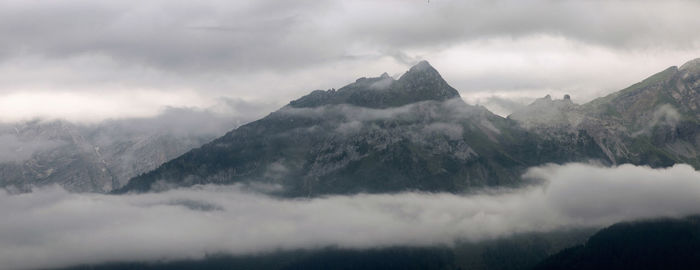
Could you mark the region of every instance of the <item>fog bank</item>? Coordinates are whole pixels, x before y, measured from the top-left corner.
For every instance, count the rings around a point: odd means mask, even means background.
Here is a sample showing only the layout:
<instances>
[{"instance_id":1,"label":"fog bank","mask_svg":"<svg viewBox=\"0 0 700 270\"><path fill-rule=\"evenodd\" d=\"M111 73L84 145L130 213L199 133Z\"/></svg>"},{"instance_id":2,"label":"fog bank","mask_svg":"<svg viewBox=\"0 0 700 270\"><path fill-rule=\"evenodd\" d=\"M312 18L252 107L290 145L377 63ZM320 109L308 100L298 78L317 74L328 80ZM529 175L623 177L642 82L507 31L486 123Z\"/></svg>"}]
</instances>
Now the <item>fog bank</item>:
<instances>
[{"instance_id":1,"label":"fog bank","mask_svg":"<svg viewBox=\"0 0 700 270\"><path fill-rule=\"evenodd\" d=\"M664 169L627 165L610 168L574 163L565 165L548 165L531 169L525 174L526 178L544 181L542 185L516 190L490 190L470 195L416 193L334 196L312 199L280 199L261 194L243 186L203 186L160 193L123 195L73 194L56 187L36 189L31 193L11 195L3 190L0 194L0 238L0 259L5 269L28 269L114 261L146 261L197 258L213 253L250 254L286 249L327 247L360 248L398 246L450 245L457 241L477 241L507 236L518 232L541 232L573 227L604 226L624 220L665 216L674 217L700 213L700 174L686 164Z\"/></svg>"}]
</instances>

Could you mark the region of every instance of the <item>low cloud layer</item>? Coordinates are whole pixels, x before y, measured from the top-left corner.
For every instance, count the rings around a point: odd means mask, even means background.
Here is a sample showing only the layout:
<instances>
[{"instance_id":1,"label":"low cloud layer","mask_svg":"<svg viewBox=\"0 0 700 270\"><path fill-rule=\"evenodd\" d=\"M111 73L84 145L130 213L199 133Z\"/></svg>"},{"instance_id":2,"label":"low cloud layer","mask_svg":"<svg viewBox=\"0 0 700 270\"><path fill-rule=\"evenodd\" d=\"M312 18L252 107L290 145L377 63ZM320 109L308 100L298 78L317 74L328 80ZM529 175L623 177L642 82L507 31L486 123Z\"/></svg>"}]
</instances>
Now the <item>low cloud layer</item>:
<instances>
[{"instance_id":1,"label":"low cloud layer","mask_svg":"<svg viewBox=\"0 0 700 270\"><path fill-rule=\"evenodd\" d=\"M682 216L700 212L700 174L687 165L678 165L665 169L654 169L629 165L607 168L583 164L542 166L528 171L526 178L545 181L542 185L519 190L496 190L468 195L411 193L372 195L336 196L313 199L279 199L253 192L241 186L208 186L150 194L116 196L89 194L72 194L58 188L38 189L31 193L14 195L0 192L0 215L7 218L0 220L0 259L5 269L26 269L112 261L146 261L197 258L213 253L250 254L275 250L332 246L352 248L363 248L402 245L416 246L453 243L458 240L477 241L523 232L547 231L580 226L603 226L624 220L665 216Z\"/></svg>"}]
</instances>

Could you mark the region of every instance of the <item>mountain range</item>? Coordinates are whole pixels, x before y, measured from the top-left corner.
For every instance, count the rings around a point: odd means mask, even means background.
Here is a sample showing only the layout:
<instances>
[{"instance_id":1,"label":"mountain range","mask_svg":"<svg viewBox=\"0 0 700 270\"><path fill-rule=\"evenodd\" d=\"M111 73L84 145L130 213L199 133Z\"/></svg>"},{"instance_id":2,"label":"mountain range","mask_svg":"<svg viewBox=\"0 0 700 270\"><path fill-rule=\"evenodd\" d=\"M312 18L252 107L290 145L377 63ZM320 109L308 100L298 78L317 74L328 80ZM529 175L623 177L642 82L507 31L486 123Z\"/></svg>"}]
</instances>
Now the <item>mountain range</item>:
<instances>
[{"instance_id":1,"label":"mountain range","mask_svg":"<svg viewBox=\"0 0 700 270\"><path fill-rule=\"evenodd\" d=\"M697 119L700 113L700 60L693 60L679 67L671 67L623 90L581 105L573 103L568 95L561 100L553 100L550 96L540 99L504 118L492 113L484 107L465 104L458 94L427 61L421 61L396 80L385 73L378 77L362 78L337 90L315 90L263 118L240 127L151 171L134 178L116 193L153 191L199 184L264 184L275 188L283 196L316 196L328 194L381 193L413 190L426 191L462 192L481 187L523 184L521 174L529 167L547 163L596 162L608 165L629 163L661 167L683 162L699 168L700 126Z\"/></svg>"},{"instance_id":2,"label":"mountain range","mask_svg":"<svg viewBox=\"0 0 700 270\"><path fill-rule=\"evenodd\" d=\"M241 119L210 119L174 129L185 112L170 111L172 123L164 125L159 122L114 120L95 125L83 125L60 121L33 121L0 125L0 140L3 146L0 156L0 185L27 190L33 185L59 184L72 191L85 192L141 192L210 183L225 184L264 184L284 196L422 191L465 192L479 187L520 185L527 182L520 177L527 168L547 163L596 162L606 165L629 163L661 167L683 162L699 168L700 140L700 58L678 67L671 67L625 89L583 104L575 104L568 95L561 99L541 98L505 117L498 116L482 106L468 105L428 62L421 61L396 80L385 73L377 77L359 79L339 89L313 91L260 119L231 130L241 124Z\"/></svg>"}]
</instances>

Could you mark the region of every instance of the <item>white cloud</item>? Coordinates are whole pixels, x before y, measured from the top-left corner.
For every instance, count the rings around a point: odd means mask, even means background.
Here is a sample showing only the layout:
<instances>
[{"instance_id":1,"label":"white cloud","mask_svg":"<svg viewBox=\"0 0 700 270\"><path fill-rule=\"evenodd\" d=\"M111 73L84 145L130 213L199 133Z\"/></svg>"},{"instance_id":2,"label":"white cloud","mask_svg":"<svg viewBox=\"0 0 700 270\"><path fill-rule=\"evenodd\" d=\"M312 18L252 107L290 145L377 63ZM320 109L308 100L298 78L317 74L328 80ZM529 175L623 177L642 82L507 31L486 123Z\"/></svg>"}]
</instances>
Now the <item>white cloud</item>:
<instances>
[{"instance_id":1,"label":"white cloud","mask_svg":"<svg viewBox=\"0 0 700 270\"><path fill-rule=\"evenodd\" d=\"M632 136L637 136L643 134L648 134L652 132L655 127L662 127L675 128L681 119L681 114L672 106L668 104L662 104L655 109L648 117L650 119L640 124L642 125L639 130L632 134Z\"/></svg>"},{"instance_id":2,"label":"white cloud","mask_svg":"<svg viewBox=\"0 0 700 270\"><path fill-rule=\"evenodd\" d=\"M493 190L471 195L411 193L373 195L335 196L312 199L279 199L248 191L240 186L208 186L157 193L117 196L90 194L70 194L58 188L37 189L32 193L12 195L0 192L0 215L7 218L0 219L0 260L6 269L24 269L125 260L147 261L192 258L201 258L208 253L248 254L282 249L313 248L329 246L363 248L402 245L414 246L452 243L458 239L476 241L522 232L544 231L577 226L604 226L618 221L661 216L682 216L700 212L700 174L685 164L661 170L627 165L610 168L581 164L534 167L525 176L546 181L544 185L517 190Z\"/></svg>"}]
</instances>

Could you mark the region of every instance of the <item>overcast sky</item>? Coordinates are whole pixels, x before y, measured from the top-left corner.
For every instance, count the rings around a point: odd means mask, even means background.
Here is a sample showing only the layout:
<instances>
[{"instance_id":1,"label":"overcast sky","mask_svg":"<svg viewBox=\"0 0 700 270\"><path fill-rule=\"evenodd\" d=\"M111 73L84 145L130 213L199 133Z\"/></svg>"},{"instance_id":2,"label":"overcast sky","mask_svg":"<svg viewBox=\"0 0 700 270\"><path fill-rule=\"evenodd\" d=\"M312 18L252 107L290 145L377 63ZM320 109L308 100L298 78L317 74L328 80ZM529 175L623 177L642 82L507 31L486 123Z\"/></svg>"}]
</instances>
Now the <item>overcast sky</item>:
<instances>
[{"instance_id":1,"label":"overcast sky","mask_svg":"<svg viewBox=\"0 0 700 270\"><path fill-rule=\"evenodd\" d=\"M700 57L700 1L547 1L543 0L457 1L440 0L372 1L255 0L225 1L210 0L198 1L56 1L0 0L0 121L13 121L36 117L65 118L77 121L97 121L107 118L154 116L165 106L207 108L219 104L222 97L254 103L282 104L316 89L338 88L363 76L377 76L385 71L392 75L399 75L420 59L428 60L468 102L485 104L500 112L494 105L511 101L522 102L551 93L556 99L568 92L579 103L625 87L667 67Z\"/></svg>"}]
</instances>

